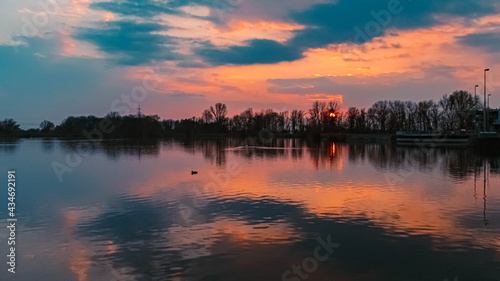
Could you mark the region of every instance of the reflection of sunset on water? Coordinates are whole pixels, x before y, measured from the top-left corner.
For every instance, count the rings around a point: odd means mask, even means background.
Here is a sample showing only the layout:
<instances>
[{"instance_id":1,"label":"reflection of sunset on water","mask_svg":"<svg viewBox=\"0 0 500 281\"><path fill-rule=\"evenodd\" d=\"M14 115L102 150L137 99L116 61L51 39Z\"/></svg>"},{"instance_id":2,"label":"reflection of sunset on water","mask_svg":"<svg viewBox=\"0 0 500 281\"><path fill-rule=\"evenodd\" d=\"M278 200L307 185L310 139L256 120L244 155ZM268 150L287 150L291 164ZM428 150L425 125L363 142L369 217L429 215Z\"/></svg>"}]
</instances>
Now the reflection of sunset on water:
<instances>
[{"instance_id":1,"label":"reflection of sunset on water","mask_svg":"<svg viewBox=\"0 0 500 281\"><path fill-rule=\"evenodd\" d=\"M284 149L266 150L253 149L223 150L225 163L232 161L241 165L242 172L236 176L231 176L224 187L217 185L218 180L210 176L211 172L224 173L227 167L207 167L193 182L185 175L158 170L157 176L132 188L128 191L137 196L159 198L166 200L179 200L186 196L202 196L208 200L215 198L247 198L257 200L268 198L282 202L289 202L301 205L314 215L322 217L335 217L341 220L353 218L366 218L375 223L398 235L422 235L427 234L439 239L459 240L469 238L486 247L491 246L498 247L498 241L480 229L466 230L456 213L468 213L482 215L482 205L470 196L473 185L473 177L469 176L457 184L448 183L441 174L441 167L430 164L408 174L407 170L412 169L413 162L404 162L397 164L371 162L370 156L377 148L367 149L355 159L351 158L352 148L346 145L329 144L326 151L321 147L308 149L309 157L292 158L293 153L299 148L285 142ZM395 174L409 175L399 184L393 185L388 184L386 177L389 170ZM493 201L500 196L500 191L491 188L488 195ZM498 174L489 176L490 182L499 183ZM181 158L182 152L175 150L169 153ZM205 145L200 152L213 149L210 145ZM172 187L166 189L159 183L167 183ZM379 169L388 164L392 165L385 171ZM172 188L177 185L184 185L187 189ZM256 161L249 163L244 159L250 157ZM207 188L207 183L217 183L213 187ZM358 165L345 165L352 161ZM425 195L430 192L435 195L429 197ZM294 159L285 162L279 159ZM209 158L216 156L211 152ZM326 170L317 170L323 166ZM436 181L443 182L436 186ZM267 157L273 157L268 160L263 160ZM279 161L279 165L272 164Z\"/></svg>"},{"instance_id":2,"label":"reflection of sunset on water","mask_svg":"<svg viewBox=\"0 0 500 281\"><path fill-rule=\"evenodd\" d=\"M216 221L207 224L194 222L192 226L185 227L183 226L176 226L169 228L165 235L170 247L181 248L184 259L191 259L215 254L213 246L225 238L229 238L233 242L249 247L255 243L262 244L274 244L287 243L291 240L301 240L301 235L291 225L287 225L286 221L275 223L254 225L250 225L238 220L224 218L220 218Z\"/></svg>"},{"instance_id":3,"label":"reflection of sunset on water","mask_svg":"<svg viewBox=\"0 0 500 281\"><path fill-rule=\"evenodd\" d=\"M500 97L500 0L184 0L4 0L0 14L0 171L8 176L8 208L0 208L0 217L9 218L0 234L0 249L10 270L0 273L0 281L139 281L305 281L475 281L500 280Z\"/></svg>"},{"instance_id":4,"label":"reflection of sunset on water","mask_svg":"<svg viewBox=\"0 0 500 281\"><path fill-rule=\"evenodd\" d=\"M75 173L100 173L100 177L88 178L86 183L67 182L75 196L63 205L58 200L51 203L61 211L51 215L38 206L40 199L51 202L49 197L37 196L31 203L46 219L34 222L38 227L25 234L37 239L23 239L28 249L23 258L25 263L34 264L43 256L65 268L55 267L58 275L69 274L76 280L98 280L114 276L169 276L183 281L190 273L200 277L211 269L218 271L230 265L236 275L262 263L276 264L280 269L278 273L271 270L265 274L279 274L293 263L298 263L314 249L317 235L330 235L342 245L336 258L342 260L362 242L362 252L380 252L371 246L383 244L388 251L419 245L419 251L425 251L425 258L438 258L448 267L446 255L477 252L483 259L500 260L500 244L497 236L499 217L500 185L499 158L480 156L465 150L402 148L379 144L348 144L337 142L312 143L305 140L274 140L267 146L248 140L227 139L218 141L203 140L185 143L175 141L144 143L120 143L99 145ZM382 272L356 273L336 267L336 276L348 280L385 280ZM47 226L48 220L61 231L49 238L39 230ZM71 149L73 142L58 142L49 150L54 151ZM320 268L315 276L327 280L332 274L327 267ZM31 246L31 240L47 240L44 246ZM28 149L12 153L32 155L28 143L23 144ZM198 268L195 264L201 260L211 261L206 267ZM145 270L141 261L153 257ZM66 195L67 190L60 190L52 196ZM393 257L384 257L397 262L397 254ZM214 266L211 262L222 263L223 267ZM238 259L221 262L230 256Z\"/></svg>"},{"instance_id":5,"label":"reflection of sunset on water","mask_svg":"<svg viewBox=\"0 0 500 281\"><path fill-rule=\"evenodd\" d=\"M336 156L336 148L335 143L332 143L331 148L330 155L332 158Z\"/></svg>"}]
</instances>

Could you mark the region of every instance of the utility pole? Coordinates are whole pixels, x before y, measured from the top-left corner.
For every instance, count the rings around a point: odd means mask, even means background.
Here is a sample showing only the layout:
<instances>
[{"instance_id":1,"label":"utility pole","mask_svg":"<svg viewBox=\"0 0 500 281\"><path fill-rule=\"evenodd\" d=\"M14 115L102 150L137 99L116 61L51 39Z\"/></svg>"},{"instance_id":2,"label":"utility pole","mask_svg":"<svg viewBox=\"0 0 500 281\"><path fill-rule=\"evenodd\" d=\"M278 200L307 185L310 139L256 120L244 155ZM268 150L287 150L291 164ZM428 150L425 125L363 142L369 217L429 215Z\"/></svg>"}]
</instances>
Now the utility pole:
<instances>
[{"instance_id":1,"label":"utility pole","mask_svg":"<svg viewBox=\"0 0 500 281\"><path fill-rule=\"evenodd\" d=\"M479 86L480 85L475 85L474 96L474 134L477 134L477 126L478 122L477 117L478 114L477 109L477 89Z\"/></svg>"},{"instance_id":2,"label":"utility pole","mask_svg":"<svg viewBox=\"0 0 500 281\"><path fill-rule=\"evenodd\" d=\"M141 118L142 113L141 112L141 108L139 104L138 109L138 114L137 112L138 118Z\"/></svg>"},{"instance_id":3,"label":"utility pole","mask_svg":"<svg viewBox=\"0 0 500 281\"><path fill-rule=\"evenodd\" d=\"M485 69L484 72L484 106L483 110L484 122L484 132L488 131L487 130L487 125L486 108L486 76L486 72L490 70L489 69Z\"/></svg>"},{"instance_id":4,"label":"utility pole","mask_svg":"<svg viewBox=\"0 0 500 281\"><path fill-rule=\"evenodd\" d=\"M487 107L488 112L488 116L489 116L490 108L490 98L491 94L488 94Z\"/></svg>"},{"instance_id":5,"label":"utility pole","mask_svg":"<svg viewBox=\"0 0 500 281\"><path fill-rule=\"evenodd\" d=\"M475 85L475 89L474 94L475 92L474 97L474 107L477 111L477 100L476 95L477 97L476 91L477 93L477 87L478 89L479 85Z\"/></svg>"}]
</instances>

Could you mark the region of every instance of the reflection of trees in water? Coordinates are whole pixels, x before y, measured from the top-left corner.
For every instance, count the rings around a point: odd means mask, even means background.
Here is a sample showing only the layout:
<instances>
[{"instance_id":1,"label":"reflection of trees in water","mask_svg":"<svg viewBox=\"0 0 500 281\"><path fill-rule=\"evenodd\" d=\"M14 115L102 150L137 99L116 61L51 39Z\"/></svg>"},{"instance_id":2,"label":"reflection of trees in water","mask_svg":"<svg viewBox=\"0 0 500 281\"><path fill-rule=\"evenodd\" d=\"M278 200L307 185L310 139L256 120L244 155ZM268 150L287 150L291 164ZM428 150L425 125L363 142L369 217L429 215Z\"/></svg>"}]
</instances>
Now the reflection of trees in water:
<instances>
[{"instance_id":1,"label":"reflection of trees in water","mask_svg":"<svg viewBox=\"0 0 500 281\"><path fill-rule=\"evenodd\" d=\"M19 146L20 140L18 139L4 139L0 140L0 152L11 153L15 153Z\"/></svg>"},{"instance_id":2,"label":"reflection of trees in water","mask_svg":"<svg viewBox=\"0 0 500 281\"><path fill-rule=\"evenodd\" d=\"M141 157L142 155L155 156L159 154L160 146L180 144L184 151L192 154L201 153L204 157L217 165L225 165L228 152L248 160L257 159L302 159L306 149L314 167L333 167L337 165L343 154L347 154L347 158L350 163L355 164L368 162L376 168L389 171L417 171L425 173L438 168L446 172L453 180L462 181L473 176L476 168L482 166L486 160L492 173L500 173L500 156L488 156L476 154L471 149L402 147L386 144L353 144L309 141L304 139L273 139L264 144L256 138L239 139L235 138L221 138L219 139L175 140L161 141L157 140L147 141L127 141L121 140L96 142L91 145L85 145L82 149L81 144L89 144L89 141L81 141L69 140L61 142L61 148L70 153L81 151L93 153L97 151L103 151L109 158L116 159L123 155L136 156ZM17 143L0 144L0 151L13 152L18 148ZM42 144L43 150L52 151L54 143L50 140L43 140Z\"/></svg>"},{"instance_id":3,"label":"reflection of trees in water","mask_svg":"<svg viewBox=\"0 0 500 281\"><path fill-rule=\"evenodd\" d=\"M209 160L212 164L214 163L219 166L225 165L226 161L226 155L225 148L232 145L234 141L233 139L218 139L214 140L208 139L201 140L197 140L188 142L184 142L183 145L184 149L193 153L201 152L203 154L204 158Z\"/></svg>"},{"instance_id":4,"label":"reflection of trees in water","mask_svg":"<svg viewBox=\"0 0 500 281\"><path fill-rule=\"evenodd\" d=\"M360 162L364 161L366 157L366 145L364 144L349 144L348 155L348 159L350 163L357 164Z\"/></svg>"},{"instance_id":5,"label":"reflection of trees in water","mask_svg":"<svg viewBox=\"0 0 500 281\"><path fill-rule=\"evenodd\" d=\"M448 171L451 176L458 180L466 179L483 170L488 166L488 173L500 174L498 167L500 163L500 156L492 156L478 155L467 149L467 150L456 151L452 154L450 153L442 155L446 161L444 161L444 168Z\"/></svg>"},{"instance_id":6,"label":"reflection of trees in water","mask_svg":"<svg viewBox=\"0 0 500 281\"><path fill-rule=\"evenodd\" d=\"M54 149L55 140L50 138L46 138L42 139L42 150L48 153L52 153Z\"/></svg>"},{"instance_id":7,"label":"reflection of trees in water","mask_svg":"<svg viewBox=\"0 0 500 281\"><path fill-rule=\"evenodd\" d=\"M458 181L465 180L471 176L473 172L473 168L475 160L475 156L471 152L470 150L464 149L454 150L443 151L442 155L443 161L443 170L448 172L451 178Z\"/></svg>"},{"instance_id":8,"label":"reflection of trees in water","mask_svg":"<svg viewBox=\"0 0 500 281\"><path fill-rule=\"evenodd\" d=\"M132 156L136 156L139 158L142 156L158 156L160 151L160 142L156 140L150 141L123 142L121 141L117 143L105 141L101 145L102 150L106 153L107 156L113 159L117 159L123 155Z\"/></svg>"},{"instance_id":9,"label":"reflection of trees in water","mask_svg":"<svg viewBox=\"0 0 500 281\"><path fill-rule=\"evenodd\" d=\"M317 143L311 142L307 143L308 147L308 151L310 155L311 160L313 164L316 168L323 167L333 167L337 166L338 162L342 155L344 150L349 148L344 144L339 145L339 144L332 142L324 142Z\"/></svg>"},{"instance_id":10,"label":"reflection of trees in water","mask_svg":"<svg viewBox=\"0 0 500 281\"><path fill-rule=\"evenodd\" d=\"M301 139L273 139L263 143L257 138L250 137L245 139L232 138L210 139L184 140L179 142L185 151L191 153L202 153L204 157L217 165L225 165L228 152L248 160L257 159L299 159L303 157L305 144L305 140Z\"/></svg>"},{"instance_id":11,"label":"reflection of trees in water","mask_svg":"<svg viewBox=\"0 0 500 281\"><path fill-rule=\"evenodd\" d=\"M106 154L106 156L112 159L117 159L124 155L129 156L136 156L140 158L142 156L155 156L159 155L160 147L160 141L156 140L146 141L114 140L109 140L97 142L66 140L61 142L61 148L67 153L77 153L83 155L83 156L101 152Z\"/></svg>"},{"instance_id":12,"label":"reflection of trees in water","mask_svg":"<svg viewBox=\"0 0 500 281\"><path fill-rule=\"evenodd\" d=\"M244 142L244 146L239 149L233 151L236 155L240 156L248 160L257 159L281 159L286 160L291 158L294 159L301 159L303 156L303 154L305 143L304 139L273 139L265 144L260 143L251 138Z\"/></svg>"},{"instance_id":13,"label":"reflection of trees in water","mask_svg":"<svg viewBox=\"0 0 500 281\"><path fill-rule=\"evenodd\" d=\"M440 168L448 174L454 180L461 181L471 177L474 173L475 167L481 167L486 160L489 164L492 172L499 173L500 157L495 157L491 156L487 157L475 154L472 150L468 149L446 148L434 148L404 147L382 144L345 144L348 148L348 158L351 163L361 163L367 160L376 168L386 170L414 170L424 173L429 172L436 168ZM336 149L341 149L342 145Z\"/></svg>"},{"instance_id":14,"label":"reflection of trees in water","mask_svg":"<svg viewBox=\"0 0 500 281\"><path fill-rule=\"evenodd\" d=\"M348 158L351 163L362 163L367 161L373 165L376 169L391 170L417 170L422 172L426 172L432 169L439 161L439 152L433 149L426 149L402 147L398 147L386 144L349 144Z\"/></svg>"}]
</instances>

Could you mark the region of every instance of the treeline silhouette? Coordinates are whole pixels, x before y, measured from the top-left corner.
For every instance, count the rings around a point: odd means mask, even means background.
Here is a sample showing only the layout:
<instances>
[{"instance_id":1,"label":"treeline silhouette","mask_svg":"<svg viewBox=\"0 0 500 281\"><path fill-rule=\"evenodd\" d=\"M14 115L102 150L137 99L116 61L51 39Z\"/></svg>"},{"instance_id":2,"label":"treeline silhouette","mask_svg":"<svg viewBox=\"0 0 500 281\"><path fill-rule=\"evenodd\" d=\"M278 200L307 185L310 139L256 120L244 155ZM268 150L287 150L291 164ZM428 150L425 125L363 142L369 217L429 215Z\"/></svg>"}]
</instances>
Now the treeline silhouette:
<instances>
[{"instance_id":1,"label":"treeline silhouette","mask_svg":"<svg viewBox=\"0 0 500 281\"><path fill-rule=\"evenodd\" d=\"M257 135L264 129L283 136L294 136L317 135L330 132L347 133L394 133L398 131L428 131L446 133L460 129L470 130L474 129L477 110L482 109L479 99L466 91L456 91L449 95L445 95L437 102L432 100L416 102L410 101L377 101L369 109L352 107L344 110L335 102L325 102L315 101L309 110L296 110L277 112L271 109L255 112L250 108L232 117L228 116L227 105L219 103L203 111L200 117L178 120L161 120L158 115L145 115L141 114L121 116L116 112L110 112L105 117L85 116L76 117L70 116L57 126L49 121L42 121L39 129L21 130L15 120L7 119L0 123L0 135L34 136L86 137L119 138L149 138L178 136L191 137L225 135Z\"/></svg>"}]
</instances>

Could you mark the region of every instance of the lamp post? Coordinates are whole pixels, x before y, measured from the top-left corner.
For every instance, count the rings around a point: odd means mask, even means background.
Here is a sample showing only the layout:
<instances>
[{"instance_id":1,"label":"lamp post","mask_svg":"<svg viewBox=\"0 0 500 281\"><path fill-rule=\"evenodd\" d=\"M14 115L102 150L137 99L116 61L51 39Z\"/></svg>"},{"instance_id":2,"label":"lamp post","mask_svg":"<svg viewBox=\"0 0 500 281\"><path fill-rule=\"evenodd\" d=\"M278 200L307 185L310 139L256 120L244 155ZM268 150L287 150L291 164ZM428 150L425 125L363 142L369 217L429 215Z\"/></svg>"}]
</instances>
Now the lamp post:
<instances>
[{"instance_id":1,"label":"lamp post","mask_svg":"<svg viewBox=\"0 0 500 281\"><path fill-rule=\"evenodd\" d=\"M477 89L479 86L480 85L475 85L474 96L474 106L477 111L477 97L476 99L477 93Z\"/></svg>"},{"instance_id":2,"label":"lamp post","mask_svg":"<svg viewBox=\"0 0 500 281\"><path fill-rule=\"evenodd\" d=\"M477 122L478 124L477 115L477 89L479 86L480 85L475 85L474 92L474 133L477 134Z\"/></svg>"},{"instance_id":3,"label":"lamp post","mask_svg":"<svg viewBox=\"0 0 500 281\"><path fill-rule=\"evenodd\" d=\"M487 130L487 126L486 121L487 123L486 112L486 72L490 70L488 69L484 69L484 107L483 111L484 121L484 129L485 133Z\"/></svg>"},{"instance_id":4,"label":"lamp post","mask_svg":"<svg viewBox=\"0 0 500 281\"><path fill-rule=\"evenodd\" d=\"M489 115L490 105L489 107L490 102L489 104L491 94L488 94L487 107L487 116L488 118L486 119L489 119Z\"/></svg>"}]
</instances>

